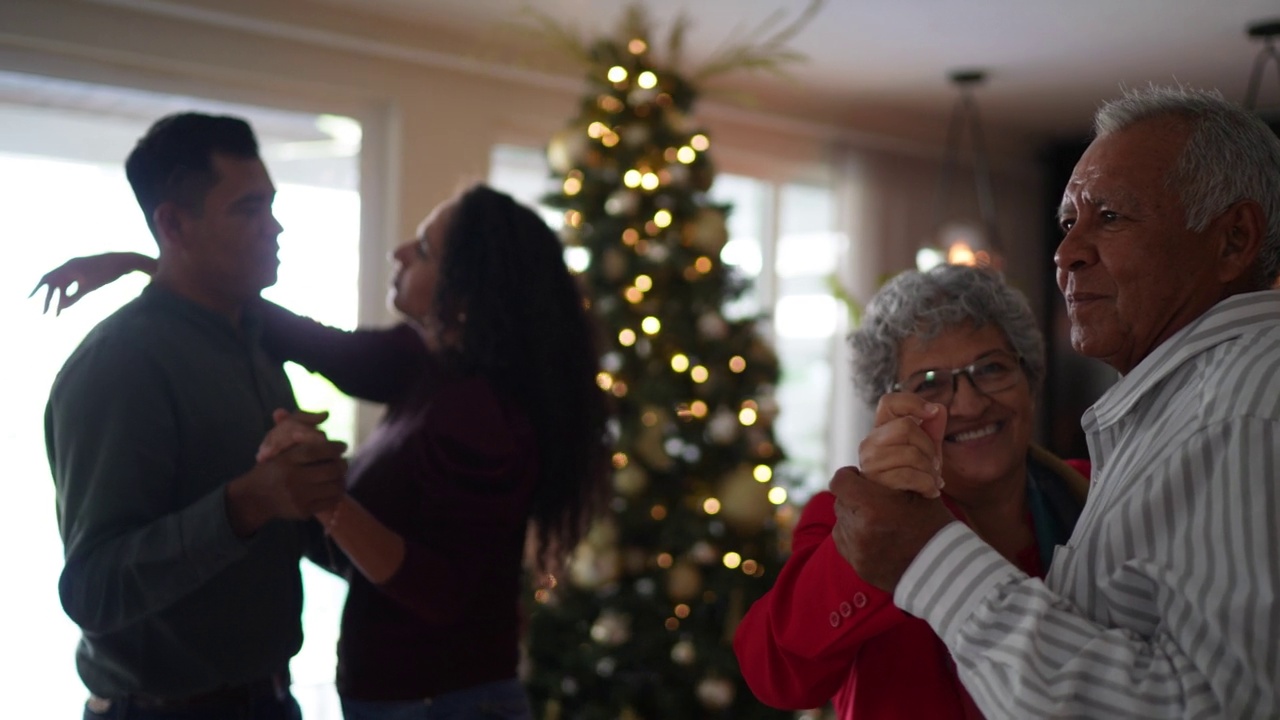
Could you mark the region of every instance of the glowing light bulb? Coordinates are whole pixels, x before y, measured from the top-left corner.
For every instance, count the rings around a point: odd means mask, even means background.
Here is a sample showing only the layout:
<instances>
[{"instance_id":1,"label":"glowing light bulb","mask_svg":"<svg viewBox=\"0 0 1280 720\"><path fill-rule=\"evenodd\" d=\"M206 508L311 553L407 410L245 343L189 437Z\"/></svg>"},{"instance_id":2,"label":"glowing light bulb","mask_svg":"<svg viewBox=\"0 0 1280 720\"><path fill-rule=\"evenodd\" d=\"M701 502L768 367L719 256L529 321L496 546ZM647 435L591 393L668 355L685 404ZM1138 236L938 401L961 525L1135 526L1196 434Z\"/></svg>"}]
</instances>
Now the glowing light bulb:
<instances>
[{"instance_id":1,"label":"glowing light bulb","mask_svg":"<svg viewBox=\"0 0 1280 720\"><path fill-rule=\"evenodd\" d=\"M610 82L617 83L625 81L628 76L627 70L621 66L612 66L607 73L607 77Z\"/></svg>"},{"instance_id":2,"label":"glowing light bulb","mask_svg":"<svg viewBox=\"0 0 1280 720\"><path fill-rule=\"evenodd\" d=\"M676 158L680 163L689 164L693 162L696 158L696 152L691 146L683 146L676 152Z\"/></svg>"},{"instance_id":3,"label":"glowing light bulb","mask_svg":"<svg viewBox=\"0 0 1280 720\"><path fill-rule=\"evenodd\" d=\"M651 71L642 71L637 78L637 83L641 88L650 89L656 86L658 82L656 74Z\"/></svg>"}]
</instances>

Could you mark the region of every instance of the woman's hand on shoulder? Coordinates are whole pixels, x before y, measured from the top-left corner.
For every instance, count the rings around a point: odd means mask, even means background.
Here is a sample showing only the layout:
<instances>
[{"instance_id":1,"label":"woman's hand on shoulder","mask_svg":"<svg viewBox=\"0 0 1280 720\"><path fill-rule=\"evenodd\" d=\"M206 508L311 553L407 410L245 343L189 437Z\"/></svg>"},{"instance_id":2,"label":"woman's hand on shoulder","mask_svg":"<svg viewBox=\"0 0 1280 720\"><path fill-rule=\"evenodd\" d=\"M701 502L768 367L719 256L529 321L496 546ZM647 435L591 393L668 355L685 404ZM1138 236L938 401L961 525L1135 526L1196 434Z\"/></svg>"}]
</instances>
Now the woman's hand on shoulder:
<instances>
[{"instance_id":1,"label":"woman's hand on shoulder","mask_svg":"<svg viewBox=\"0 0 1280 720\"><path fill-rule=\"evenodd\" d=\"M62 310L73 305L86 295L134 271L154 274L156 267L156 259L133 252L115 252L74 258L43 275L28 297L34 296L43 286L47 289L42 312L47 313L56 292L59 296L54 315L59 315Z\"/></svg>"}]
</instances>

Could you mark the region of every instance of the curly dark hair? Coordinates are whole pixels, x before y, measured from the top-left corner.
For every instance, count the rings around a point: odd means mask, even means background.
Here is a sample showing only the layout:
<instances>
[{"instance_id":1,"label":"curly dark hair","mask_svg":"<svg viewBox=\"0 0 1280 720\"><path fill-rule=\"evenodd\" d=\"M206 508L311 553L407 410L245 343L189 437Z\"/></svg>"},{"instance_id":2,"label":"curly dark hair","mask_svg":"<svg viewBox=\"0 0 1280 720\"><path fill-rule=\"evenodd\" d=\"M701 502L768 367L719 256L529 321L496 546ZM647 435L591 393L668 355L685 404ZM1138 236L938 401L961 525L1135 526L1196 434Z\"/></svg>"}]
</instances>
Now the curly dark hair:
<instances>
[{"instance_id":1,"label":"curly dark hair","mask_svg":"<svg viewBox=\"0 0 1280 720\"><path fill-rule=\"evenodd\" d=\"M456 328L462 337L459 347L449 350L445 360L465 371L480 373L524 408L536 433L540 469L531 513L537 535L537 559L542 568L572 550L605 499L610 475L609 403L596 383L599 357L597 331L579 284L567 268L560 239L533 210L482 184L463 191L456 199L446 226L435 308L440 328ZM465 311L465 323L457 318Z\"/></svg>"}]
</instances>

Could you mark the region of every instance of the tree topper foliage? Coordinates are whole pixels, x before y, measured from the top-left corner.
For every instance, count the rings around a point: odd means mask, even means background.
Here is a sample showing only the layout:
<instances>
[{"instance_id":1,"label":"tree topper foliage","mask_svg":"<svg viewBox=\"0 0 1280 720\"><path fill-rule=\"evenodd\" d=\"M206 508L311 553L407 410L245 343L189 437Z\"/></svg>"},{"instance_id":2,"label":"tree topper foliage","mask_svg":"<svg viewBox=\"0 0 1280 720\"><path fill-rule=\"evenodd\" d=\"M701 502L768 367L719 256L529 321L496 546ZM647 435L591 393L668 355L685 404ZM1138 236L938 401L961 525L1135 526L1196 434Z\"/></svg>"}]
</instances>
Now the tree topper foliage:
<instances>
[{"instance_id":1,"label":"tree topper foliage","mask_svg":"<svg viewBox=\"0 0 1280 720\"><path fill-rule=\"evenodd\" d=\"M786 10L780 8L744 32L740 24L700 66L687 73L688 78L696 83L737 70L762 71L784 74L785 66L806 60L808 56L787 46L819 12L826 0L809 0L802 11L786 23ZM526 3L524 11L552 48L587 66L594 65L598 56L592 49L599 43L587 39L576 26L564 22ZM646 7L640 2L628 4L619 26L616 41L624 44L639 38L651 46L650 39L654 34L653 22ZM686 36L692 24L687 12L681 11L672 21L666 37L665 62L669 68L679 67L683 62Z\"/></svg>"}]
</instances>

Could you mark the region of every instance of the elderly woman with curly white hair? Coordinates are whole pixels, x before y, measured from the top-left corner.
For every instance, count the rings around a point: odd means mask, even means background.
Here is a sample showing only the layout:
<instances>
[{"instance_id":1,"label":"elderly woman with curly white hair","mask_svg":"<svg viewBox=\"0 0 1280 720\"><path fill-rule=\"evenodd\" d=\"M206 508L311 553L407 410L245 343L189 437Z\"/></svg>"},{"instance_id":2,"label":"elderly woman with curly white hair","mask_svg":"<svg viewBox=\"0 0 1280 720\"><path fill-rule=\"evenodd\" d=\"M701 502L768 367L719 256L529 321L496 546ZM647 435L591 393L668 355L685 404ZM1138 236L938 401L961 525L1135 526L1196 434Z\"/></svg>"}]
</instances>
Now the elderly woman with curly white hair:
<instances>
[{"instance_id":1,"label":"elderly woman with curly white hair","mask_svg":"<svg viewBox=\"0 0 1280 720\"><path fill-rule=\"evenodd\" d=\"M951 512L1029 575L1045 576L1054 547L1067 540L1081 509L1087 485L1088 462L1062 461L1032 443L1037 391L1044 375L1044 342L1024 297L991 271L959 266L944 266L928 272L904 272L887 283L870 302L861 327L852 336L856 384L863 399L876 407L875 427L859 444L860 473L872 477L928 472ZM836 524L833 494L821 491L808 502L793 537L793 551L774 587L750 608L735 634L735 649L746 682L761 701L783 709L810 709L833 701L838 718L978 718L982 716L959 681L946 647L927 624L896 609L891 596L863 581L841 555L831 532ZM940 456L940 465L920 460Z\"/></svg>"}]
</instances>

